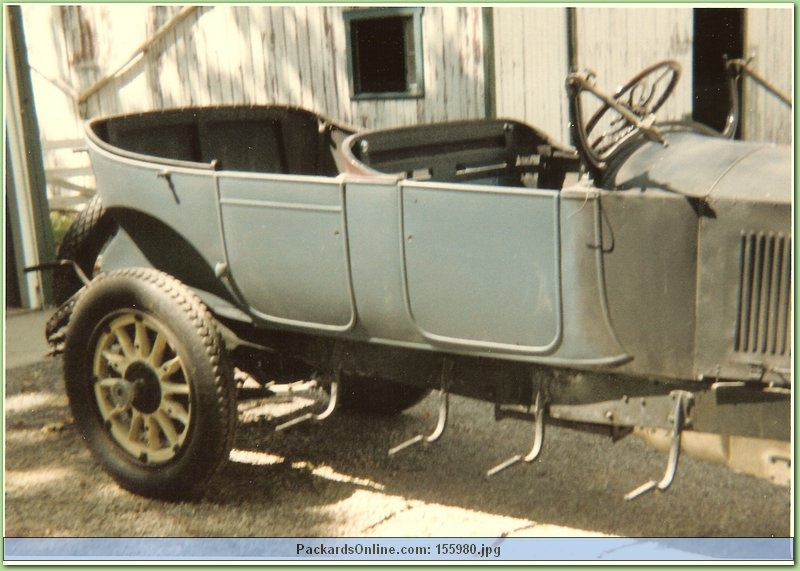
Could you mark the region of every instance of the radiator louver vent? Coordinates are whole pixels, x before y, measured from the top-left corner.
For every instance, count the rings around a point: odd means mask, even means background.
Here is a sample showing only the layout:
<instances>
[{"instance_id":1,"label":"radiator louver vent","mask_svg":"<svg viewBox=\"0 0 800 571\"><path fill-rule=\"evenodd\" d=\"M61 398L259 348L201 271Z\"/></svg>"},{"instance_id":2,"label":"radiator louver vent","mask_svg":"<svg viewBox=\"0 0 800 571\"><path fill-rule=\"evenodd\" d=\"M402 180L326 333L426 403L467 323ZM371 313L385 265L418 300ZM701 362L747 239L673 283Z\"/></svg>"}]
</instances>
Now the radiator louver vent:
<instances>
[{"instance_id":1,"label":"radiator louver vent","mask_svg":"<svg viewBox=\"0 0 800 571\"><path fill-rule=\"evenodd\" d=\"M735 351L773 355L785 355L790 348L788 335L791 307L791 239L780 234L750 233L742 233L740 245L740 267L739 302L737 324L734 346Z\"/></svg>"}]
</instances>

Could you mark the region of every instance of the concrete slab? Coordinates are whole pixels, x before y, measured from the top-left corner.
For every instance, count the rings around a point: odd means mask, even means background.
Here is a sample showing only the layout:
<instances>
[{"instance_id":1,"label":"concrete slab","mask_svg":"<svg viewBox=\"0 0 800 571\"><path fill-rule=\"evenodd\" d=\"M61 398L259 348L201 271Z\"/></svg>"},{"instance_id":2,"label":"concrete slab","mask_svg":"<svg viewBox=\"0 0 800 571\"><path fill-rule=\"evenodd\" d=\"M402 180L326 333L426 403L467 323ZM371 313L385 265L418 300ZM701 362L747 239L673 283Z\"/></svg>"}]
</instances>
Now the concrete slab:
<instances>
[{"instance_id":1,"label":"concrete slab","mask_svg":"<svg viewBox=\"0 0 800 571\"><path fill-rule=\"evenodd\" d=\"M52 314L54 310L50 308L45 310L12 310L6 312L4 332L4 368L8 369L31 365L44 360L50 350L45 338L45 324Z\"/></svg>"}]
</instances>

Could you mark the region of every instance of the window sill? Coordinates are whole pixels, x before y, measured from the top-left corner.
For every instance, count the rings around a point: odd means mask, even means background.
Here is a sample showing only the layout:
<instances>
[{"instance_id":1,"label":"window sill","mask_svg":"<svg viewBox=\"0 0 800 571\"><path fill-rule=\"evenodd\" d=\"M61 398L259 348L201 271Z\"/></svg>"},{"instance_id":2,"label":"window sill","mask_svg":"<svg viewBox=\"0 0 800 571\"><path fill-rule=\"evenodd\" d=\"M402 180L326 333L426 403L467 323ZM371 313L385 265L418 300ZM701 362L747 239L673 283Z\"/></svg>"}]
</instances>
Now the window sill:
<instances>
[{"instance_id":1,"label":"window sill","mask_svg":"<svg viewBox=\"0 0 800 571\"><path fill-rule=\"evenodd\" d=\"M355 95L351 95L351 100L355 101L378 100L401 99L420 99L424 97L424 92L420 91L418 92L397 92L375 93L362 93Z\"/></svg>"}]
</instances>

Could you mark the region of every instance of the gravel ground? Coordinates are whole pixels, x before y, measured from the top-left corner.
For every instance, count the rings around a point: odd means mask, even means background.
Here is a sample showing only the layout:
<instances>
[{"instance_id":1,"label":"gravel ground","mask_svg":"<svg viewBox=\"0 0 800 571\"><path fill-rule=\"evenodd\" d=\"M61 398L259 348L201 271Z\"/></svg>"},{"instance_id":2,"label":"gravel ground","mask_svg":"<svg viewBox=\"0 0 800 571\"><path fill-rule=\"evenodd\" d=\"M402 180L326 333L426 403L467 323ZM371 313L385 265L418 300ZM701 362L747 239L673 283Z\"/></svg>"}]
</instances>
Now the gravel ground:
<instances>
[{"instance_id":1,"label":"gravel ground","mask_svg":"<svg viewBox=\"0 0 800 571\"><path fill-rule=\"evenodd\" d=\"M435 424L436 402L431 397L398 417L379 420L336 415L323 423L301 425L281 434L272 433L281 404L264 408L264 400L240 402L240 426L231 460L201 500L190 503L166 503L135 496L119 488L93 460L72 421L63 389L60 360L6 371L5 536L132 537L136 536L231 537L562 536L613 535L637 537L786 536L791 534L791 490L711 464L682 457L676 481L666 493L653 493L628 503L621 498L626 492L663 472L666 456L632 437L616 443L600 436L548 427L544 453L532 466L511 469L485 481L483 471L531 444L531 425L515 421L493 422L491 405L460 398L451 399L451 422L439 444L408 450L391 459L385 453L391 446Z\"/></svg>"}]
</instances>

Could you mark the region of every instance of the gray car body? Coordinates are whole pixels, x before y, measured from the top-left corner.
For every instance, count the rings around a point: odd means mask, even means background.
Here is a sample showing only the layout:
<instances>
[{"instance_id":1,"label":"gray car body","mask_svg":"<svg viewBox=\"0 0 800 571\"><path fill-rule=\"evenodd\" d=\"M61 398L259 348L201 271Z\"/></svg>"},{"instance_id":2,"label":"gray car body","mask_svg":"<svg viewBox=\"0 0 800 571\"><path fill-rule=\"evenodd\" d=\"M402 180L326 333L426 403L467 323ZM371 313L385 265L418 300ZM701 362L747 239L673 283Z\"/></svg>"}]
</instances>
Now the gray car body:
<instances>
[{"instance_id":1,"label":"gray car body","mask_svg":"<svg viewBox=\"0 0 800 571\"><path fill-rule=\"evenodd\" d=\"M508 121L487 120L351 135L348 129L290 108L219 108L98 119L86 126L89 148L102 200L122 228L103 257L103 269L153 265L195 287L215 314L260 328L311 334L373 344L652 378L683 380L735 380L787 384L790 376L791 224L791 155L788 147L725 140L685 131L668 132L668 145L641 141L600 187L571 171L562 188L533 188L488 177L459 181L422 167L426 180L414 180L414 169L381 172L358 153L368 143L373 154L385 140L407 140L405 160L425 167L437 151L423 146L432 132L446 133L515 126L530 132L538 148L565 153L534 128ZM288 157L270 166L266 155ZM179 142L193 124L190 142Z\"/></svg>"}]
</instances>

